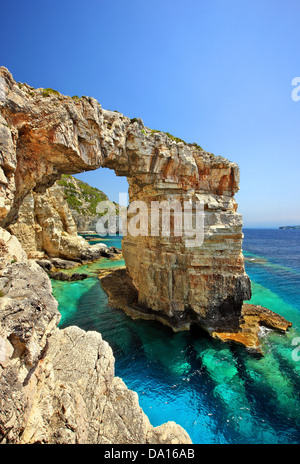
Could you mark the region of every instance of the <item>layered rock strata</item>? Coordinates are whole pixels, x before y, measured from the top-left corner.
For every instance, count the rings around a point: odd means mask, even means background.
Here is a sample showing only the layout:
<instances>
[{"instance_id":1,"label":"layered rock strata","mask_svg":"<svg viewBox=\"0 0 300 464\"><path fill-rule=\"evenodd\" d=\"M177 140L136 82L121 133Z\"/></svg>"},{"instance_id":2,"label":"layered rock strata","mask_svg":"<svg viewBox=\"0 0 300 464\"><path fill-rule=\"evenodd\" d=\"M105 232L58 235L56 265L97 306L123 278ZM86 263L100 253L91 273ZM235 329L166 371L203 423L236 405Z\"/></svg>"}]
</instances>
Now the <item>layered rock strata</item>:
<instances>
[{"instance_id":1,"label":"layered rock strata","mask_svg":"<svg viewBox=\"0 0 300 464\"><path fill-rule=\"evenodd\" d=\"M72 99L49 89L34 89L25 84L17 84L5 68L1 68L1 78L4 83L3 98L0 109L1 121L1 202L2 226L8 226L14 222L23 199L31 190L41 193L64 173L70 174L103 166L114 169L117 175L126 176L129 183L129 201L143 201L150 209L152 201L178 201L182 206L185 201L192 203L202 202L204 206L204 228L205 236L203 245L190 248L186 246L186 236L126 236L123 243L123 251L127 270L137 290L139 305L147 308L174 321L174 325L196 322L209 331L218 330L232 331L236 329L243 301L250 298L250 281L245 272L242 251L242 217L236 212L237 206L234 197L239 185L239 170L236 164L207 152L194 145L181 142L164 133L147 129L140 118L131 120L119 113L104 110L95 99L85 97Z\"/></svg>"},{"instance_id":2,"label":"layered rock strata","mask_svg":"<svg viewBox=\"0 0 300 464\"><path fill-rule=\"evenodd\" d=\"M51 283L46 273L33 260L27 261L23 257L15 255L20 261L4 266L0 274L0 339L1 343L0 358L0 443L7 443L123 443L128 444L145 443L191 443L189 436L181 427L172 422L153 428L140 407L137 394L129 390L121 379L114 376L114 358L110 347L97 332L86 332L76 327L69 327L63 330L56 328L60 318L56 302L51 293Z\"/></svg>"},{"instance_id":3,"label":"layered rock strata","mask_svg":"<svg viewBox=\"0 0 300 464\"><path fill-rule=\"evenodd\" d=\"M19 236L29 255L37 259L46 250L51 257L73 259L73 252L64 253L73 246L62 244L64 236L75 237L75 230L71 218L54 205L55 192L48 189L64 174L72 174L104 166L115 170L116 174L128 177L130 202L138 200L150 207L152 201L204 203L204 245L191 248L186 246L186 236L126 236L123 245L126 268L125 280L132 282L125 297L136 301L137 315L149 312L176 327L187 327L194 322L212 332L227 334L237 331L243 300L250 298L250 282L245 272L241 246L243 237L241 216L236 213L237 206L233 196L238 189L239 171L236 164L206 152L195 145L185 143L167 134L148 129L140 119L131 120L119 113L104 110L96 100L88 97L70 98L50 89L34 89L26 84L16 83L7 68L0 68L0 343L0 438L2 443L190 443L190 439L182 428L171 422L154 429L139 406L137 395L126 388L122 381L114 376L112 352L99 334L72 327L62 330L57 329L59 318L57 303L52 296L49 277L37 263L29 260L17 237L10 234L7 229ZM47 195L47 207L40 204L38 195ZM16 223L24 199L27 209Z\"/></svg>"},{"instance_id":4,"label":"layered rock strata","mask_svg":"<svg viewBox=\"0 0 300 464\"><path fill-rule=\"evenodd\" d=\"M77 172L101 165L98 151L100 143L97 122L99 105L92 99L86 99L84 111L86 123L82 129L89 132L80 142L80 121L76 115L76 102L68 98L55 101L41 90L35 91L27 85L16 84L6 68L0 68L0 216L1 220L0 235L0 443L191 443L189 436L181 427L172 422L153 428L139 406L137 394L127 389L122 380L114 376L114 359L110 348L97 332L85 332L75 327L62 330L57 328L60 317L52 291L49 277L36 262L27 258L27 254L37 259L44 256L45 250L50 259L41 261L45 267L67 266L61 258L73 258L84 246L79 246L72 218L65 210L55 189L48 190L62 173ZM17 225L16 220L24 199L26 199ZM75 251L65 252L72 249L72 238L77 241ZM83 257L88 260L100 257L93 254ZM77 147L72 145L76 131ZM68 245L61 241L67 237ZM13 235L2 227L9 228Z\"/></svg>"},{"instance_id":5,"label":"layered rock strata","mask_svg":"<svg viewBox=\"0 0 300 464\"><path fill-rule=\"evenodd\" d=\"M287 321L284 317L280 316L272 311L259 305L248 304L243 304L239 325L239 330L233 333L219 332L213 332L212 336L217 339L227 342L233 342L247 347L250 352L256 354L263 355L260 338L262 328L270 329L282 333L286 333L288 329L292 326L291 322Z\"/></svg>"},{"instance_id":6,"label":"layered rock strata","mask_svg":"<svg viewBox=\"0 0 300 464\"><path fill-rule=\"evenodd\" d=\"M90 245L85 239L78 235L77 226L69 207L66 201L63 189L58 185L54 185L46 190L44 194L30 192L24 199L19 209L17 221L9 226L9 231L18 238L29 259L58 258L77 261L79 262L92 261L109 255L109 251L106 245L101 243Z\"/></svg>"},{"instance_id":7,"label":"layered rock strata","mask_svg":"<svg viewBox=\"0 0 300 464\"><path fill-rule=\"evenodd\" d=\"M210 332L213 338L226 342L232 342L244 346L250 353L258 355L263 355L260 338L261 332L261 328L265 327L272 330L284 333L292 326L292 323L268 309L257 305L243 303L242 310L238 322L236 330L231 332L219 331ZM124 268L118 268L120 269L100 271L99 276L102 286L109 298L110 305L114 308L123 309L132 319L141 318L148 320L156 320L170 327L175 331L186 330L190 329L190 320L185 326L182 320L176 327L173 319L140 306L138 300L138 294L131 278Z\"/></svg>"}]
</instances>

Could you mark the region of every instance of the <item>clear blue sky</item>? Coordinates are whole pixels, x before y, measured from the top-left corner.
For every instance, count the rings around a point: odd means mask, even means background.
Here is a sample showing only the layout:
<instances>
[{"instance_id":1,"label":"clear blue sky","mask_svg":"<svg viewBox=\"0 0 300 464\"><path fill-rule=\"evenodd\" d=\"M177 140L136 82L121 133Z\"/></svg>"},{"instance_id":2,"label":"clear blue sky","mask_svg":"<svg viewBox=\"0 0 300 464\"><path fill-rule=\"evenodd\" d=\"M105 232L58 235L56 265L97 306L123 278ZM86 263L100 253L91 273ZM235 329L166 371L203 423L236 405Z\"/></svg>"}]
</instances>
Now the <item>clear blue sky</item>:
<instances>
[{"instance_id":1,"label":"clear blue sky","mask_svg":"<svg viewBox=\"0 0 300 464\"><path fill-rule=\"evenodd\" d=\"M236 197L246 226L277 226L287 224L300 224L299 188L300 160L300 103L292 100L292 79L300 75L300 0L163 0L157 1L115 0L111 2L100 0L21 1L1 0L1 64L9 69L17 81L26 82L34 87L54 88L67 95L86 95L95 97L106 109L117 110L130 117L141 117L148 127L169 132L189 142L196 142L208 151L239 163L241 173L240 191ZM104 169L78 176L101 189L118 202L118 192L126 189L126 180L116 178L112 172Z\"/></svg>"}]
</instances>

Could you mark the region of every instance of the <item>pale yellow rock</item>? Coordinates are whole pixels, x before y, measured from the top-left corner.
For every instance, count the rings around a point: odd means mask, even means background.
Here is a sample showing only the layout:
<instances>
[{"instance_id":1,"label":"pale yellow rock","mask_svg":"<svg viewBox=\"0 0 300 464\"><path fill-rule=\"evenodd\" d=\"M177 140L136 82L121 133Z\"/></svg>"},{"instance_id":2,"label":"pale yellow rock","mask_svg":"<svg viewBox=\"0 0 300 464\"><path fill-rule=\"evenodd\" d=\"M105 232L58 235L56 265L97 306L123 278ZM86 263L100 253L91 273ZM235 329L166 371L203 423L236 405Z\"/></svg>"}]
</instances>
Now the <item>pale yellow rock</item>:
<instances>
[{"instance_id":1,"label":"pale yellow rock","mask_svg":"<svg viewBox=\"0 0 300 464\"><path fill-rule=\"evenodd\" d=\"M27 261L27 256L22 247L18 239L5 230L0 227L0 270L13 261L17 261L22 262Z\"/></svg>"},{"instance_id":2,"label":"pale yellow rock","mask_svg":"<svg viewBox=\"0 0 300 464\"><path fill-rule=\"evenodd\" d=\"M242 217L236 212L237 206L233 196L239 189L239 169L236 164L220 156L215 156L190 144L180 143L161 132L153 131L146 127L141 119L131 120L120 113L104 110L95 99L85 97L75 99L42 89L31 89L26 85L18 86L5 68L1 68L1 73L6 85L6 100L0 103L0 110L3 134L3 156L11 166L9 170L2 164L5 177L15 182L15 193L11 200L12 188L4 185L1 194L9 204L10 210L3 221L3 225L12 227L24 197L34 189L35 194L44 193L62 173L72 173L104 167L114 169L117 175L126 176L129 184L129 201L143 201L150 208L152 201L177 200L182 204L186 201L192 204L201 201L204 206L204 244L188 248L185 234L181 237L133 237L128 234L124 239L122 247L127 269L138 292L138 301L140 305L173 319L174 323L198 323L209 331L230 330L235 328L240 315L243 301L251 297L250 281L245 272L242 252ZM62 256L62 247L67 258L74 259L74 253L78 252L73 239L68 217L60 218L62 211L56 196L56 208L51 208L51 202L56 195L45 192L48 204L36 200L37 222L42 228L33 232L38 251L53 256ZM65 224L68 241L62 232L61 223ZM15 232L21 240L22 231Z\"/></svg>"},{"instance_id":3,"label":"pale yellow rock","mask_svg":"<svg viewBox=\"0 0 300 464\"><path fill-rule=\"evenodd\" d=\"M40 259L44 257L69 259L70 260L93 260L101 257L101 252L107 249L105 244L90 245L83 237L78 236L76 224L64 196L63 190L57 184L47 189L45 194L30 193L26 196L19 210L18 220L14 224L10 225L9 229L19 240L29 259Z\"/></svg>"},{"instance_id":4,"label":"pale yellow rock","mask_svg":"<svg viewBox=\"0 0 300 464\"><path fill-rule=\"evenodd\" d=\"M64 174L73 174L102 166L115 170L117 175L127 177L129 185L129 201L141 200L150 208L152 201L176 200L194 205L201 200L204 206L204 243L191 248L187 246L187 231L181 237L147 236L125 236L122 247L128 273L136 293L137 310L150 311L178 328L187 327L192 323L199 324L209 331L229 331L237 327L243 301L250 298L250 281L245 273L242 246L242 218L236 211L234 196L239 187L239 170L236 164L173 138L145 127L141 119L131 120L120 113L104 110L95 99L88 97L75 99L50 91L17 84L7 69L2 67L0 73L5 85L5 99L0 102L0 213L1 227L10 229L21 240L30 257L40 257L40 253L62 258L96 259L101 253L101 246L88 247L78 238L71 218L52 186ZM6 293L0 298L3 329L14 347L14 359L0 374L0 434L5 442L94 443L161 443L170 442L189 443L190 439L182 429L170 424L154 431L138 405L137 395L127 390L123 382L112 375L112 362L107 347L94 335L82 333L78 329L54 330L59 317L47 278L41 269L27 261L18 240L3 232L1 240L1 284ZM20 210L23 202L25 211Z\"/></svg>"}]
</instances>

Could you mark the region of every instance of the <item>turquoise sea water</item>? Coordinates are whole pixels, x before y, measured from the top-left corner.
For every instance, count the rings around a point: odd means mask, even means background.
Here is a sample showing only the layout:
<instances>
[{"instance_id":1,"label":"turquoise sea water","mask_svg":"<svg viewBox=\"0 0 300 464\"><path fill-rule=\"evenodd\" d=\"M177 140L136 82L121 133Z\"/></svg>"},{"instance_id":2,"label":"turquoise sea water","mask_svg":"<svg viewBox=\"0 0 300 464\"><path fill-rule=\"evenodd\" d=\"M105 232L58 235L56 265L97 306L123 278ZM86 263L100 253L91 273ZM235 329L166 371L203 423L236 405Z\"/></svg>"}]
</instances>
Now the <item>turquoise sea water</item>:
<instances>
[{"instance_id":1,"label":"turquoise sea water","mask_svg":"<svg viewBox=\"0 0 300 464\"><path fill-rule=\"evenodd\" d=\"M116 360L116 375L120 376L128 386L139 394L140 404L154 426L173 419L185 428L195 443L300 443L300 362L295 355L294 337L300 337L300 230L244 230L245 236L243 245L247 271L252 281L252 302L268 307L290 320L294 325L287 334L280 334L267 330L262 331L263 358L259 359L248 354L242 347L226 344L213 340L199 330L175 334L169 329L156 322L132 320L121 311L108 306L106 297L97 278L97 269L123 265L124 261L100 260L96 263L76 269L76 272L87 272L91 277L81 282L52 281L54 294L58 301L62 319L59 327L76 325L86 330L98 330L112 347ZM105 240L106 244L121 247L119 237Z\"/></svg>"}]
</instances>

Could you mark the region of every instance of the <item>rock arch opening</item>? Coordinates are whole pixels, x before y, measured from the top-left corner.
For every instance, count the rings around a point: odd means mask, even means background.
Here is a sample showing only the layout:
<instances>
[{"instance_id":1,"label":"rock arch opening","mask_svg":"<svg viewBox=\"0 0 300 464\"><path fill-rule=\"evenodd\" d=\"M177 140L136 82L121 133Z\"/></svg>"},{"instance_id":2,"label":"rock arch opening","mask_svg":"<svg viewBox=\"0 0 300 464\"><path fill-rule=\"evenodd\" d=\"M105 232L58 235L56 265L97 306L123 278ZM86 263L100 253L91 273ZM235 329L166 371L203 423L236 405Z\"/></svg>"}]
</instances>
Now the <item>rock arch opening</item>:
<instances>
[{"instance_id":1,"label":"rock arch opening","mask_svg":"<svg viewBox=\"0 0 300 464\"><path fill-rule=\"evenodd\" d=\"M242 251L242 217L238 214L234 194L238 191L239 171L237 164L204 151L201 147L178 140L168 134L147 128L141 119L130 119L118 112L104 110L95 99L88 97L73 99L55 92L44 93L44 89L33 89L26 84L18 85L6 69L1 67L1 75L5 83L4 101L1 105L1 190L0 217L2 226L6 227L14 222L23 199L31 191L42 193L64 174L77 174L84 171L92 171L101 167L113 169L117 176L126 176L129 186L129 202L139 200L150 206L152 201L203 201L205 217L205 239L202 246L188 249L182 237L144 236L132 237L128 235L123 239L123 251L127 272L138 294L136 311L145 312L166 321L176 329L187 328L192 323L197 323L210 331L235 331L243 300L250 298L250 281L245 272Z\"/></svg>"}]
</instances>

